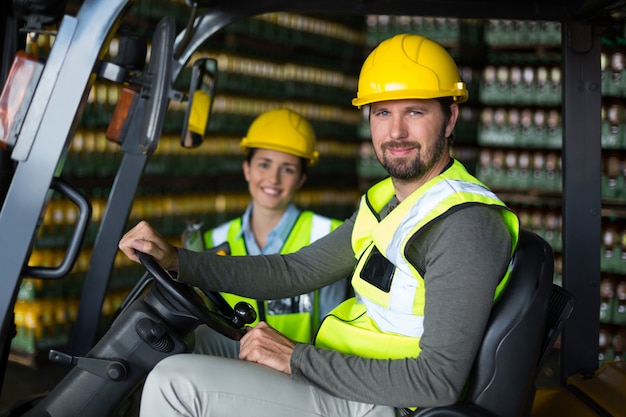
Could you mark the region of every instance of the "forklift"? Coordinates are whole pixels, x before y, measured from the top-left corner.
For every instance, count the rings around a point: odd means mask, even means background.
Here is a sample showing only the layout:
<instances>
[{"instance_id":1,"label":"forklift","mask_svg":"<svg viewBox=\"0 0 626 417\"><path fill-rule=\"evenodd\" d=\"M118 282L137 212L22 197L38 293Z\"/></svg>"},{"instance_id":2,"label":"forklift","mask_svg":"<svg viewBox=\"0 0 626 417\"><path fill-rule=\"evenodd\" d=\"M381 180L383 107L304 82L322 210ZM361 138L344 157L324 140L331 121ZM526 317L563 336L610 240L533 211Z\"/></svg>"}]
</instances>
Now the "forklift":
<instances>
[{"instance_id":1,"label":"forklift","mask_svg":"<svg viewBox=\"0 0 626 417\"><path fill-rule=\"evenodd\" d=\"M555 20L562 23L563 183L563 287L574 297L576 305L562 330L560 356L560 387L536 390L531 416L626 416L626 366L621 361L598 367L600 260L597 255L601 228L601 97L600 44L602 31L626 13L626 0L507 0L344 0L270 0L264 1L186 0L190 15L186 27L178 32L172 18L166 15L155 25L149 64L145 65L145 45L124 37L117 63L105 61L106 49L135 2L130 0L84 0L74 15L67 13L68 0L13 0L2 4L2 42L0 75L4 85L0 102L0 263L3 271L0 278L0 378L2 382L15 329L13 311L23 276L49 280L64 279L75 264L92 213L88 200L61 177L66 156L92 86L97 78L132 87L123 91L109 127L111 140L121 148L122 156L94 244L70 346L70 354L51 350L49 359L74 367L50 394L12 410L11 416L114 416L120 405L139 387L146 374L162 357L190 350L189 334L203 322L236 341L255 314L246 307L231 309L215 293L201 299L192 288L178 284L148 256L140 257L147 273L128 300L106 334L97 341L96 329L116 254L144 168L157 147L169 102L187 103L186 120L182 127L181 147L201 146L206 133L206 123L201 127L193 117L204 100L194 100L197 91L214 96L216 62L205 58L190 62L195 51L226 26L245 18L275 11L330 14L444 16L481 19ZM64 259L57 268L28 264L33 245L49 200L55 191L77 206L79 213ZM24 33L51 33L56 39L46 60L24 53ZM186 65L193 68L189 92L178 91L173 87Z\"/></svg>"}]
</instances>

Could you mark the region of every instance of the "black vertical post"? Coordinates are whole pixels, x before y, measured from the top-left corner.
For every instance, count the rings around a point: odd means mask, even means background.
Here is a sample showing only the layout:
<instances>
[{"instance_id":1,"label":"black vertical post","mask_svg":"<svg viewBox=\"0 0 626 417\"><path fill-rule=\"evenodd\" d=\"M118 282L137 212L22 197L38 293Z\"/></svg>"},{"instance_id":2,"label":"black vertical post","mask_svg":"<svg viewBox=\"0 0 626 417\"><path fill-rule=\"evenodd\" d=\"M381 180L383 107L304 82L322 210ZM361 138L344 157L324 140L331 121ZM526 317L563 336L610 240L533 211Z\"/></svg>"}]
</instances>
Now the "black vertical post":
<instances>
[{"instance_id":1,"label":"black vertical post","mask_svg":"<svg viewBox=\"0 0 626 417\"><path fill-rule=\"evenodd\" d=\"M102 219L93 249L93 253L82 290L77 318L71 336L69 350L73 355L84 356L94 345L97 339L102 307L105 298L118 249L118 243L124 231L133 202L135 193L148 160L148 155L140 154L125 153L122 160L111 191L109 197L106 211Z\"/></svg>"},{"instance_id":2,"label":"black vertical post","mask_svg":"<svg viewBox=\"0 0 626 417\"><path fill-rule=\"evenodd\" d=\"M563 331L561 356L562 364L561 375L563 380L576 373L596 369L598 365L599 341L599 318L600 298L599 293L600 271L601 219L601 75L600 61L601 51L600 37L591 24L576 22L564 22L563 27L563 184L563 284L576 298L575 308Z\"/></svg>"}]
</instances>

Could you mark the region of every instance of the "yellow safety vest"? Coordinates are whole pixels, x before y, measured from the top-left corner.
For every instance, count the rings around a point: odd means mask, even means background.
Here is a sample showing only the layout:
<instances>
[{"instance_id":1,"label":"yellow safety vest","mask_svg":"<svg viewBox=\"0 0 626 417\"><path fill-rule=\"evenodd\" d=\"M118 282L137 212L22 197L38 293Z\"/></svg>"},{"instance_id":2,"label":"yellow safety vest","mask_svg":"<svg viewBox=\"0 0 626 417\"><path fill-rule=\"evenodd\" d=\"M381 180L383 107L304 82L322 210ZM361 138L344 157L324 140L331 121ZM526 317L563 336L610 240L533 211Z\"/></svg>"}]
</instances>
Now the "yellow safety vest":
<instances>
[{"instance_id":1,"label":"yellow safety vest","mask_svg":"<svg viewBox=\"0 0 626 417\"><path fill-rule=\"evenodd\" d=\"M422 335L425 298L424 278L405 257L405 248L423 226L452 210L458 209L467 204L482 204L500 208L511 233L513 251L516 246L519 232L519 222L515 214L492 192L473 176L456 160L452 166L417 190L401 203L381 221L378 214L395 194L390 177L372 186L362 198L352 234L352 245L358 262L352 277L352 283L356 296L345 301L326 316L316 336L315 345L364 357L381 359L417 357L420 351L419 342ZM509 275L508 271L497 287L496 298L505 286Z\"/></svg>"},{"instance_id":2,"label":"yellow safety vest","mask_svg":"<svg viewBox=\"0 0 626 417\"><path fill-rule=\"evenodd\" d=\"M259 314L256 321L250 325L256 325L261 319L294 341L305 343L310 343L319 326L319 290L309 294L304 294L290 299L262 301L227 293L221 294L232 307L241 301L249 302ZM331 232L344 222L325 217L310 211L302 211L293 226L280 252L282 254L294 252ZM227 241L230 246L230 256L244 256L248 254L243 236L241 232L242 219L239 217L204 233L204 248L210 248Z\"/></svg>"}]
</instances>

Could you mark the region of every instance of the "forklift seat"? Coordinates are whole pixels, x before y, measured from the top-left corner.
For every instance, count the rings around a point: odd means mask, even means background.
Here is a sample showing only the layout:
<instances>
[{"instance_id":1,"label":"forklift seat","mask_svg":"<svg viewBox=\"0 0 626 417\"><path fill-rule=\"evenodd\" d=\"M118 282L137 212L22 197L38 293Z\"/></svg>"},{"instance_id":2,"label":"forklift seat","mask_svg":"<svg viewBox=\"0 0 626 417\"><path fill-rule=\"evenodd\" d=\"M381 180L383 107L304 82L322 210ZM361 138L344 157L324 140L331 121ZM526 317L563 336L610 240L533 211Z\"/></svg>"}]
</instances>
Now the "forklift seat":
<instances>
[{"instance_id":1,"label":"forklift seat","mask_svg":"<svg viewBox=\"0 0 626 417\"><path fill-rule=\"evenodd\" d=\"M573 308L573 297L567 291L553 283L554 260L551 246L542 238L529 230L522 230L513 259L510 280L499 300L495 303L473 366L463 400L449 406L419 409L409 415L413 417L523 417L529 414L535 394L535 380L539 370Z\"/></svg>"}]
</instances>

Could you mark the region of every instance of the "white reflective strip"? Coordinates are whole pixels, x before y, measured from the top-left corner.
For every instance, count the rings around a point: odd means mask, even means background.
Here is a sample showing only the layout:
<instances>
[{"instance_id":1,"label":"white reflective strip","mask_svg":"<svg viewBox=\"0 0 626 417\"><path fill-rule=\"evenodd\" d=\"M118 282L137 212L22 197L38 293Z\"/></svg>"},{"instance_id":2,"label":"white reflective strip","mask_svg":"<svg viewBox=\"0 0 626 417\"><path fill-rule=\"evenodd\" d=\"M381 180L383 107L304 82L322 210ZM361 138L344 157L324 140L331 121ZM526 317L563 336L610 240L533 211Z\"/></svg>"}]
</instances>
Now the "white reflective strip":
<instances>
[{"instance_id":1,"label":"white reflective strip","mask_svg":"<svg viewBox=\"0 0 626 417\"><path fill-rule=\"evenodd\" d=\"M320 215L314 214L312 220L312 225L310 235L310 239L309 243L311 243L330 233L332 225L331 219Z\"/></svg>"},{"instance_id":2,"label":"white reflective strip","mask_svg":"<svg viewBox=\"0 0 626 417\"><path fill-rule=\"evenodd\" d=\"M445 199L451 195L460 192L466 192L483 196L489 198L495 199L499 201L498 197L490 190L480 185L458 180L446 180L437 184L427 191L423 196L418 199L398 226L386 250L387 258L397 265L402 263L400 249L402 243L414 227L438 205ZM404 271L410 273L410 270Z\"/></svg>"},{"instance_id":3,"label":"white reflective strip","mask_svg":"<svg viewBox=\"0 0 626 417\"><path fill-rule=\"evenodd\" d=\"M410 270L406 272L407 268L398 268L394 271L394 275L389 295L389 305L391 306L400 313L401 312L409 316L414 317L413 311L416 289L420 284L412 275Z\"/></svg>"},{"instance_id":4,"label":"white reflective strip","mask_svg":"<svg viewBox=\"0 0 626 417\"><path fill-rule=\"evenodd\" d=\"M212 235L213 245L216 246L227 241L228 237L228 233L230 229L231 225L231 222L227 222L219 226L213 230Z\"/></svg>"},{"instance_id":5,"label":"white reflective strip","mask_svg":"<svg viewBox=\"0 0 626 417\"><path fill-rule=\"evenodd\" d=\"M357 295L358 300L365 305L368 314L382 331L389 332L406 336L420 338L424 330L423 323L424 319L423 316L412 315L401 311L390 310Z\"/></svg>"}]
</instances>

